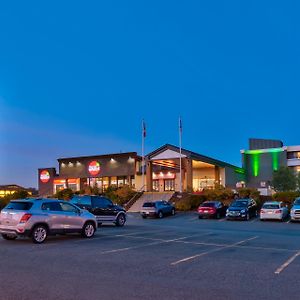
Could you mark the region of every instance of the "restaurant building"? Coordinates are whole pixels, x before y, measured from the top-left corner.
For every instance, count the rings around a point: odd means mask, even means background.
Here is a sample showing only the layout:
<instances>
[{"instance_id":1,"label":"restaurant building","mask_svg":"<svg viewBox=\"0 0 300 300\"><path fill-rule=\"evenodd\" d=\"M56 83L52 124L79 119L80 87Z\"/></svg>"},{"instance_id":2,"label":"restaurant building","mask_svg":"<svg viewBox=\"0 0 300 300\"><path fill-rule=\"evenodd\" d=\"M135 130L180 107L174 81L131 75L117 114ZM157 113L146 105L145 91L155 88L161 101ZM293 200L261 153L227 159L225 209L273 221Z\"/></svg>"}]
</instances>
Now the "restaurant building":
<instances>
[{"instance_id":1,"label":"restaurant building","mask_svg":"<svg viewBox=\"0 0 300 300\"><path fill-rule=\"evenodd\" d=\"M210 189L218 185L235 188L237 184L244 184L245 178L243 169L219 160L184 149L180 152L179 148L170 144L166 144L145 156L145 166L142 168L142 159L136 152L65 158L58 158L58 174L55 168L41 168L38 170L39 186L39 194L42 196L50 196L62 189L69 188L75 191L83 191L88 187L93 187L97 186L102 193L110 186L120 187L124 185L128 185L138 191L142 189L151 192L180 191L180 156L182 165L182 191L199 192L205 189ZM142 170L144 171L145 178L143 182Z\"/></svg>"}]
</instances>

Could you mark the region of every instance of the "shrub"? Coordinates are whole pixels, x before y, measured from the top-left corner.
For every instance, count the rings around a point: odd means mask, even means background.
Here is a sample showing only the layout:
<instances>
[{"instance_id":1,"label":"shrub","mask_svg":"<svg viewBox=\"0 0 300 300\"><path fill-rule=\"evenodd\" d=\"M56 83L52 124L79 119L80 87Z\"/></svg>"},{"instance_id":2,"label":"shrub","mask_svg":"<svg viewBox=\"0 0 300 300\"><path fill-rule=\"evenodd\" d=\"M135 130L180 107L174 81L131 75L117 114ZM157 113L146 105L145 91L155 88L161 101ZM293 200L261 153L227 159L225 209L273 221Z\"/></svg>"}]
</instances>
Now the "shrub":
<instances>
[{"instance_id":1,"label":"shrub","mask_svg":"<svg viewBox=\"0 0 300 300\"><path fill-rule=\"evenodd\" d=\"M260 193L257 189L251 188L241 188L237 189L237 190L240 197L241 198L252 198L257 201L259 200Z\"/></svg>"},{"instance_id":2,"label":"shrub","mask_svg":"<svg viewBox=\"0 0 300 300\"><path fill-rule=\"evenodd\" d=\"M176 210L181 211L190 211L192 207L191 206L191 202L189 201L186 200L188 199L184 199L180 200L175 204Z\"/></svg>"},{"instance_id":3,"label":"shrub","mask_svg":"<svg viewBox=\"0 0 300 300\"><path fill-rule=\"evenodd\" d=\"M115 202L120 205L124 205L126 203L133 197L136 192L129 186L127 185L125 185L119 188L115 191L113 193L116 198L115 197Z\"/></svg>"},{"instance_id":4,"label":"shrub","mask_svg":"<svg viewBox=\"0 0 300 300\"><path fill-rule=\"evenodd\" d=\"M273 199L276 201L281 201L286 203L290 205L294 202L295 198L300 197L300 192L291 191L287 191L285 192L278 192L273 195Z\"/></svg>"},{"instance_id":5,"label":"shrub","mask_svg":"<svg viewBox=\"0 0 300 300\"><path fill-rule=\"evenodd\" d=\"M73 197L74 193L71 189L63 189L59 191L54 195L54 199L55 198L63 200L69 200Z\"/></svg>"}]
</instances>

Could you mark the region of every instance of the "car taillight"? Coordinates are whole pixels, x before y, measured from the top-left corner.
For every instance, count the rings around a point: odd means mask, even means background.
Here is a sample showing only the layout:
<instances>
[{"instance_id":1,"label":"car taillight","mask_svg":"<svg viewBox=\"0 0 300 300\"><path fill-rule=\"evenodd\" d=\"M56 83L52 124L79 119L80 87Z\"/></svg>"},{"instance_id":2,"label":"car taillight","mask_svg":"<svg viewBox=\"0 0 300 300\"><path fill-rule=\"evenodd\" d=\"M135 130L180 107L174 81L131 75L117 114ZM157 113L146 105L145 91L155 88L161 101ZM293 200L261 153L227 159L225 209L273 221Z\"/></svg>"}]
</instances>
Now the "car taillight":
<instances>
[{"instance_id":1,"label":"car taillight","mask_svg":"<svg viewBox=\"0 0 300 300\"><path fill-rule=\"evenodd\" d=\"M262 209L261 208L260 213L264 213L266 212Z\"/></svg>"},{"instance_id":2,"label":"car taillight","mask_svg":"<svg viewBox=\"0 0 300 300\"><path fill-rule=\"evenodd\" d=\"M32 214L29 214L27 213L23 215L19 223L25 223L31 218Z\"/></svg>"},{"instance_id":3,"label":"car taillight","mask_svg":"<svg viewBox=\"0 0 300 300\"><path fill-rule=\"evenodd\" d=\"M283 211L279 210L277 210L275 211L276 215L277 213L281 213Z\"/></svg>"}]
</instances>

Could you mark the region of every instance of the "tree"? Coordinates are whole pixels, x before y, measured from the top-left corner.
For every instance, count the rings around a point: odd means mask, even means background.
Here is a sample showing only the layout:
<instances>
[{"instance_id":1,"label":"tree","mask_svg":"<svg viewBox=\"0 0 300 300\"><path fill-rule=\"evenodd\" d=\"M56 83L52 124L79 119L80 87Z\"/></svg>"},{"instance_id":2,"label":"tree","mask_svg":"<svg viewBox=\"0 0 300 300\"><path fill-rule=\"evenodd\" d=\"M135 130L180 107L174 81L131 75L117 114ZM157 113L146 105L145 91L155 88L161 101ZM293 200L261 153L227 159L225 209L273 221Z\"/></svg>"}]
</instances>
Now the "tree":
<instances>
[{"instance_id":1,"label":"tree","mask_svg":"<svg viewBox=\"0 0 300 300\"><path fill-rule=\"evenodd\" d=\"M285 191L295 191L297 187L297 180L295 175L293 171L288 167L281 167L276 171L274 171L273 176L272 185L275 190L280 192Z\"/></svg>"}]
</instances>

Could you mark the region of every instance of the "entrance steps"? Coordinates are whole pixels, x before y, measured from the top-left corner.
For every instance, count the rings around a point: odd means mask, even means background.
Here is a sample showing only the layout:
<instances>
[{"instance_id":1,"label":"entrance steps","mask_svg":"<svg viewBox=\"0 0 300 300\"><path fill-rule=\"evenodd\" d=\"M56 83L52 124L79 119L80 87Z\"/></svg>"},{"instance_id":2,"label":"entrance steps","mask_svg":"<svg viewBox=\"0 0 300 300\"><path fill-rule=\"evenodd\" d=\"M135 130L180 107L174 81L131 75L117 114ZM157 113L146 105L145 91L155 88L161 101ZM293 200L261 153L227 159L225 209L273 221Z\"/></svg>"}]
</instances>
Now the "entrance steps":
<instances>
[{"instance_id":1,"label":"entrance steps","mask_svg":"<svg viewBox=\"0 0 300 300\"><path fill-rule=\"evenodd\" d=\"M129 208L128 212L140 212L141 209L144 202L152 202L161 200L165 201L169 201L172 197L174 194L174 192L144 192L138 200Z\"/></svg>"}]
</instances>

